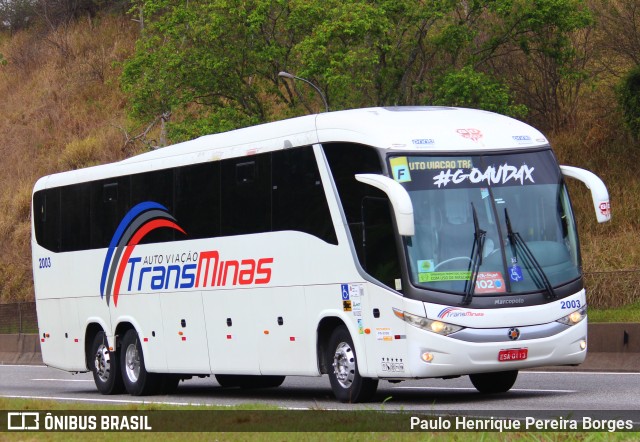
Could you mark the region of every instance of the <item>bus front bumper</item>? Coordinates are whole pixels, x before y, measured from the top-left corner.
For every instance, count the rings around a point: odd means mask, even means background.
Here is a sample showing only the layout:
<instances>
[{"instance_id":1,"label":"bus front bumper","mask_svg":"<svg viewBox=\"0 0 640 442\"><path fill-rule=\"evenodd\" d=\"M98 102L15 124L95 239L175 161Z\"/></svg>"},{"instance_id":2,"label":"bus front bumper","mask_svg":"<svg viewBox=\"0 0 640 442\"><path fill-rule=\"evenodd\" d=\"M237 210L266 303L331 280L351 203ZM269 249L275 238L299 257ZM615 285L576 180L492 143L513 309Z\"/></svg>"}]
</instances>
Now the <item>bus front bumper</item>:
<instances>
[{"instance_id":1,"label":"bus front bumper","mask_svg":"<svg viewBox=\"0 0 640 442\"><path fill-rule=\"evenodd\" d=\"M409 343L407 362L407 374L415 378L444 377L477 373L517 370L536 367L562 365L577 365L583 362L586 356L587 342L587 318L579 323L550 336L522 340L517 338L501 340L497 342L472 342L449 336L443 336L413 327L407 327L407 339ZM505 331L514 337L520 332L514 327Z\"/></svg>"}]
</instances>

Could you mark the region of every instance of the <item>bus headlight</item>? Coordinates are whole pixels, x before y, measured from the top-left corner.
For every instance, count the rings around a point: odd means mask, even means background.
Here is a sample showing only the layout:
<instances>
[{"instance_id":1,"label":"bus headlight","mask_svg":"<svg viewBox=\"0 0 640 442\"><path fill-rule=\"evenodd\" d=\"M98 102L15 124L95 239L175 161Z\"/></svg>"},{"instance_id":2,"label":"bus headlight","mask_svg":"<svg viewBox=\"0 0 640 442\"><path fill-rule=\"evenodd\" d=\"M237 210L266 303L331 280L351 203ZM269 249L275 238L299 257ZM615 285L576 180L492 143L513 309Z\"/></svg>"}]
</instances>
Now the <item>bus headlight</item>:
<instances>
[{"instance_id":1,"label":"bus headlight","mask_svg":"<svg viewBox=\"0 0 640 442\"><path fill-rule=\"evenodd\" d=\"M394 315L411 325L425 330L445 336L463 329L464 327L451 324L436 320L431 320L425 317L416 315L393 308Z\"/></svg>"},{"instance_id":2,"label":"bus headlight","mask_svg":"<svg viewBox=\"0 0 640 442\"><path fill-rule=\"evenodd\" d=\"M575 325L580 322L586 317L587 313L587 309L586 305L581 308L569 314L568 315L557 320L559 322L566 325L571 326Z\"/></svg>"}]
</instances>

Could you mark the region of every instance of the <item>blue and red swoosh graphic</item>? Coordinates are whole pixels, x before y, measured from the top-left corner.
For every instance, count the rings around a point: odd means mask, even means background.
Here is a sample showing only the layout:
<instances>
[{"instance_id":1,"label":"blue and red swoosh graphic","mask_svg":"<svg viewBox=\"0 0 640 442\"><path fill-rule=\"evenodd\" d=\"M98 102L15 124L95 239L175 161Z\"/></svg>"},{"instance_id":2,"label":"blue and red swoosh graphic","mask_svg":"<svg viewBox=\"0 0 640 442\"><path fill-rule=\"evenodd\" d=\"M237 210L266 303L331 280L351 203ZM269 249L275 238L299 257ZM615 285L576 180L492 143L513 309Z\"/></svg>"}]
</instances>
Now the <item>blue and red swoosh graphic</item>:
<instances>
[{"instance_id":1,"label":"blue and red swoosh graphic","mask_svg":"<svg viewBox=\"0 0 640 442\"><path fill-rule=\"evenodd\" d=\"M182 227L178 226L174 217L170 215L167 208L156 202L148 201L137 204L124 216L110 242L103 266L100 287L101 298L105 298L108 306L112 293L114 306L117 306L121 283L128 261L136 245L149 233L160 228L170 228L186 234Z\"/></svg>"}]
</instances>

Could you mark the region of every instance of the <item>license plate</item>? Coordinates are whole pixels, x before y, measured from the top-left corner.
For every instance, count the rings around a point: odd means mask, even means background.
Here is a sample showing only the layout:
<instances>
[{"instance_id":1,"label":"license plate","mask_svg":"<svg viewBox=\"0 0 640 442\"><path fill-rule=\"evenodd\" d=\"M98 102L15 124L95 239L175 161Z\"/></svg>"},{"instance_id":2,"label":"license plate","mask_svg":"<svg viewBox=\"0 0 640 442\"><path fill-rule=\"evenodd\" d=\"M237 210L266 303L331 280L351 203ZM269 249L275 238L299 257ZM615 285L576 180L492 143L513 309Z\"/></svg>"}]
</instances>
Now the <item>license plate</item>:
<instances>
[{"instance_id":1,"label":"license plate","mask_svg":"<svg viewBox=\"0 0 640 442\"><path fill-rule=\"evenodd\" d=\"M517 348L513 349L500 350L498 354L498 361L500 362L515 361L526 360L528 356L528 348Z\"/></svg>"}]
</instances>

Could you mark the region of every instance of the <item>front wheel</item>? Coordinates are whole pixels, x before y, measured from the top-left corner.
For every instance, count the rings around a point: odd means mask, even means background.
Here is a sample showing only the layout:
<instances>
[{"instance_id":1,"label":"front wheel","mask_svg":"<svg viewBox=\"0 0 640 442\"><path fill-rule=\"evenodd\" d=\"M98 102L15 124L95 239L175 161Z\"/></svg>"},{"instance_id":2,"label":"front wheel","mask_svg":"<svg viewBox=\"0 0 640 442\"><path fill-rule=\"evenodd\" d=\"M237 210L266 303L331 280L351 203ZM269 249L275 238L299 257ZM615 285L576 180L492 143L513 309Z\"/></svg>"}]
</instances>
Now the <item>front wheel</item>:
<instances>
[{"instance_id":1,"label":"front wheel","mask_svg":"<svg viewBox=\"0 0 640 442\"><path fill-rule=\"evenodd\" d=\"M355 350L352 339L348 330L345 326L340 326L334 330L329 341L328 351L326 360L332 365L328 369L328 373L333 392L337 399L343 402L352 403L369 401L375 393L378 385L378 379L365 378L360 375Z\"/></svg>"},{"instance_id":2,"label":"front wheel","mask_svg":"<svg viewBox=\"0 0 640 442\"><path fill-rule=\"evenodd\" d=\"M134 329L130 329L125 333L120 350L120 355L121 369L124 385L128 393L134 396L138 396L155 394L158 390L161 379L160 375L147 372L145 368L144 359L138 335Z\"/></svg>"},{"instance_id":3,"label":"front wheel","mask_svg":"<svg viewBox=\"0 0 640 442\"><path fill-rule=\"evenodd\" d=\"M96 386L100 393L107 395L122 393L124 390L124 386L118 362L118 353L109 351L107 339L104 332L100 331L95 335L91 348L91 352L92 362L90 366Z\"/></svg>"},{"instance_id":4,"label":"front wheel","mask_svg":"<svg viewBox=\"0 0 640 442\"><path fill-rule=\"evenodd\" d=\"M480 393L487 394L504 393L510 390L516 381L518 374L517 369L512 371L486 373L472 374L468 376L474 386Z\"/></svg>"}]
</instances>

